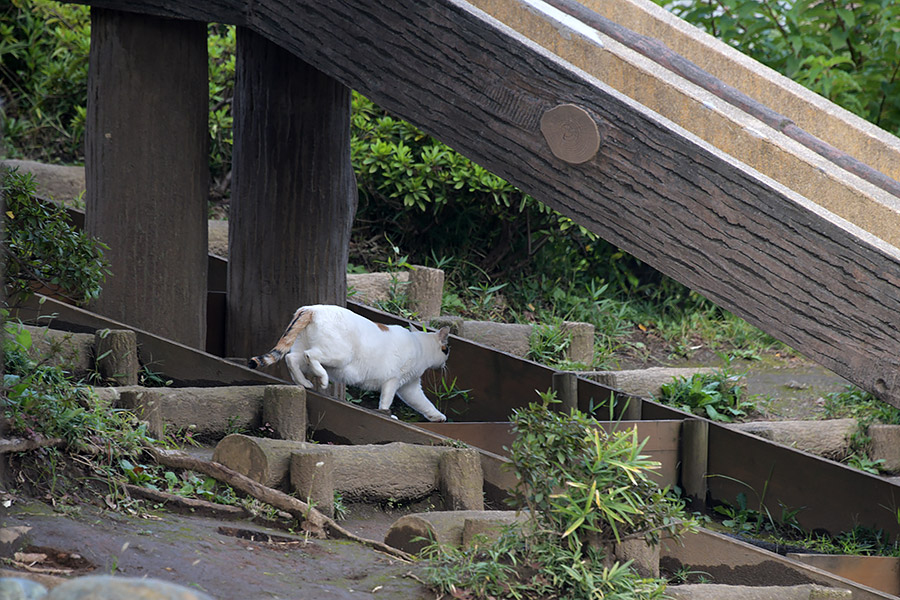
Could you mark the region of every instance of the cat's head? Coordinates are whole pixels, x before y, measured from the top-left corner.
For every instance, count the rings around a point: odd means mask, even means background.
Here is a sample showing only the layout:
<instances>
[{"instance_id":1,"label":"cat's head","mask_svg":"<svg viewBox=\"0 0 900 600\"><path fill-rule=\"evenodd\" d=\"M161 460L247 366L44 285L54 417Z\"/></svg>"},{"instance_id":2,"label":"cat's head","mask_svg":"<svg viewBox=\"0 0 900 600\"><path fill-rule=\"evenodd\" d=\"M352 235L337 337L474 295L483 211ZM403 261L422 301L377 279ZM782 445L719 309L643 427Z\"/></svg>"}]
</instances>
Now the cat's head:
<instances>
[{"instance_id":1,"label":"cat's head","mask_svg":"<svg viewBox=\"0 0 900 600\"><path fill-rule=\"evenodd\" d=\"M443 355L445 362L449 355L449 338L450 328L446 326L443 327L437 332L438 340L440 344L440 349Z\"/></svg>"},{"instance_id":2,"label":"cat's head","mask_svg":"<svg viewBox=\"0 0 900 600\"><path fill-rule=\"evenodd\" d=\"M429 368L436 369L442 368L446 362L449 356L449 342L450 328L445 326L436 332L431 332L425 333L429 342L428 346L429 350L427 353L431 361ZM415 331L414 327L410 326L411 330Z\"/></svg>"}]
</instances>

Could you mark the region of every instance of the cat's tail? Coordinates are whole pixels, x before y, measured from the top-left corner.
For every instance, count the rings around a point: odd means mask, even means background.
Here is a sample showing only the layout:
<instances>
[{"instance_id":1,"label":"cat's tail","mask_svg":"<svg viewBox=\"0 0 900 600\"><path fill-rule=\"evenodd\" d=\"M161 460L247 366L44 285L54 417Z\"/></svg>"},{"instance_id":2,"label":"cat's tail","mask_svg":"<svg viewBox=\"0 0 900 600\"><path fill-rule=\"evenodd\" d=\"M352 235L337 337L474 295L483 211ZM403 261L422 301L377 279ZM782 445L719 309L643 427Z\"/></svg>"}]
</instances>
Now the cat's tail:
<instances>
[{"instance_id":1,"label":"cat's tail","mask_svg":"<svg viewBox=\"0 0 900 600\"><path fill-rule=\"evenodd\" d=\"M293 344L300 332L308 326L312 318L312 312L306 309L306 307L300 307L295 313L290 323L281 337L276 344L274 348L265 354L250 358L248 362L248 367L252 369L256 369L277 363L283 356L289 352Z\"/></svg>"}]
</instances>

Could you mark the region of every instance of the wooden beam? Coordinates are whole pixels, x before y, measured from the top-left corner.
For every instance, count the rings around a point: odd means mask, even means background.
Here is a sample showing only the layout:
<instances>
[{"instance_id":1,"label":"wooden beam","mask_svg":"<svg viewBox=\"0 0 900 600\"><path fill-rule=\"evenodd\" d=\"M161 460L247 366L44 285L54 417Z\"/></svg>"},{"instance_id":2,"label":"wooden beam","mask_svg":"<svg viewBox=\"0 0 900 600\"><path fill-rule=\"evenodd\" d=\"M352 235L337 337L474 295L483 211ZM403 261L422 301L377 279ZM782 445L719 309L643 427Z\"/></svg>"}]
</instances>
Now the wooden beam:
<instances>
[{"instance_id":1,"label":"wooden beam","mask_svg":"<svg viewBox=\"0 0 900 600\"><path fill-rule=\"evenodd\" d=\"M93 310L118 320L128 320L139 327L196 348L205 348L206 321L208 157L208 72L205 24L137 15L95 8L92 13L85 156L86 178L86 231L107 244L112 275L108 277L99 300L92 303Z\"/></svg>"},{"instance_id":2,"label":"wooden beam","mask_svg":"<svg viewBox=\"0 0 900 600\"><path fill-rule=\"evenodd\" d=\"M832 147L799 128L790 119L731 88L654 40L636 34L593 13L574 0L513 0L472 0L473 4L555 54L742 162L900 249L900 183ZM596 30L553 8L549 4L587 13L585 24L598 26ZM859 133L847 123L843 130ZM899 146L896 161L900 167Z\"/></svg>"},{"instance_id":3,"label":"wooden beam","mask_svg":"<svg viewBox=\"0 0 900 600\"><path fill-rule=\"evenodd\" d=\"M656 38L678 53L718 78L768 106L777 109L803 129L861 160L895 180L900 180L900 138L867 121L766 66L695 26L681 19L649 0L621 0L614 2L603 0L584 0L583 4L613 21L639 34Z\"/></svg>"}]
</instances>

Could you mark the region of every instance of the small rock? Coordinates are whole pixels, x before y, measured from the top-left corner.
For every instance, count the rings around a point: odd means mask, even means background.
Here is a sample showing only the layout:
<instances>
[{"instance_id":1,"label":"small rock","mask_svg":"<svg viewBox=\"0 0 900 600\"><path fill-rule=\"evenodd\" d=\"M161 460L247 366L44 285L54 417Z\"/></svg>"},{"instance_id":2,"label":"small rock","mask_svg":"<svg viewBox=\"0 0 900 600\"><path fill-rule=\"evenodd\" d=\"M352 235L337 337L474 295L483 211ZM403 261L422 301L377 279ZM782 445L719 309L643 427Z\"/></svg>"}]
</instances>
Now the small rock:
<instances>
[{"instance_id":1,"label":"small rock","mask_svg":"<svg viewBox=\"0 0 900 600\"><path fill-rule=\"evenodd\" d=\"M139 579L109 576L87 576L68 581L55 588L46 596L46 600L120 600L124 599L135 600L214 600L209 595L172 583L155 579L143 578Z\"/></svg>"},{"instance_id":2,"label":"small rock","mask_svg":"<svg viewBox=\"0 0 900 600\"><path fill-rule=\"evenodd\" d=\"M21 578L0 578L0 600L38 600L46 597L48 591L46 587L35 582Z\"/></svg>"},{"instance_id":3,"label":"small rock","mask_svg":"<svg viewBox=\"0 0 900 600\"><path fill-rule=\"evenodd\" d=\"M791 380L784 384L785 388L797 390L805 390L810 388L811 386L807 384L802 383L795 380Z\"/></svg>"}]
</instances>

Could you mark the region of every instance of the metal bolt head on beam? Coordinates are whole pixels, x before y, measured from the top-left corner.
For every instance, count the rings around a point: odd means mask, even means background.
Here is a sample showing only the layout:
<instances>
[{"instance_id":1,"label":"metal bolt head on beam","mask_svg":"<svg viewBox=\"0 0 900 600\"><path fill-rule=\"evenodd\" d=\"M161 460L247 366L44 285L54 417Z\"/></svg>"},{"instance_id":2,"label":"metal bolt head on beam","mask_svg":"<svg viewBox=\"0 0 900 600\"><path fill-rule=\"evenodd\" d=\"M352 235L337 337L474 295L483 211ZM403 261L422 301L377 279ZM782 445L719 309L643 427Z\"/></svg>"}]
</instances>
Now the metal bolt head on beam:
<instances>
[{"instance_id":1,"label":"metal bolt head on beam","mask_svg":"<svg viewBox=\"0 0 900 600\"><path fill-rule=\"evenodd\" d=\"M599 149L600 141L600 135L596 122L586 110L573 104L563 104L546 111L541 117L540 128L551 150L555 156L571 164L578 164L586 162L595 156Z\"/></svg>"}]
</instances>

